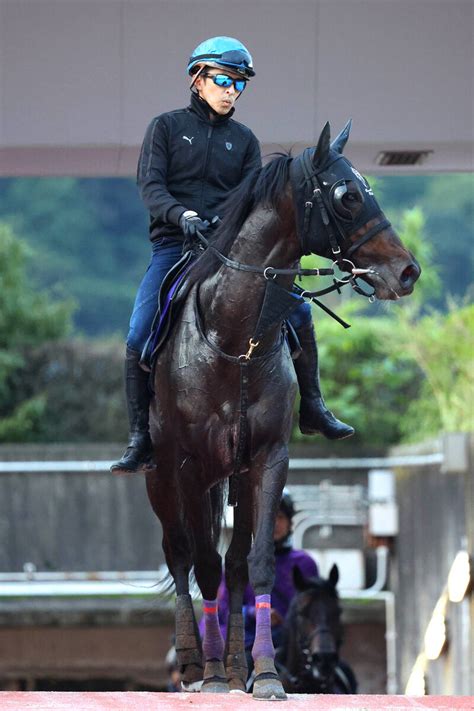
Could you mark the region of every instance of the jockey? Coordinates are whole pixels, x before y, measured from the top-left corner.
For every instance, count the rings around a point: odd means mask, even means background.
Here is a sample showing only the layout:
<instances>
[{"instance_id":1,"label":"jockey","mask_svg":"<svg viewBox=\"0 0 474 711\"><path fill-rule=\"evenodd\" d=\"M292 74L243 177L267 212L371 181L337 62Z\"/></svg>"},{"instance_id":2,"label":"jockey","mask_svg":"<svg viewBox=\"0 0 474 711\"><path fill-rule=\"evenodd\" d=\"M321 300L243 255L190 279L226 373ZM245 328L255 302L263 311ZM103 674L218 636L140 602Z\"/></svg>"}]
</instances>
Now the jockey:
<instances>
[{"instance_id":1,"label":"jockey","mask_svg":"<svg viewBox=\"0 0 474 711\"><path fill-rule=\"evenodd\" d=\"M146 131L138 163L137 181L141 197L150 215L149 233L152 246L152 257L135 299L126 345L125 377L130 436L127 448L119 461L112 465L111 471L135 472L150 460L152 452L148 421L151 395L148 386L149 374L140 368L139 363L156 311L160 286L166 274L180 259L184 245L191 244L198 234L204 232L227 196L247 175L261 167L261 156L258 140L249 128L233 119L234 105L255 73L251 55L241 42L233 38L221 36L206 40L196 47L188 62L188 73L191 78L191 101L188 107L162 114L152 120ZM354 433L353 428L337 420L324 404L319 385L317 350L309 303L295 309L291 319L300 340L303 352L294 364L301 394L300 427L304 433L320 432L331 440L347 437Z\"/></svg>"}]
</instances>

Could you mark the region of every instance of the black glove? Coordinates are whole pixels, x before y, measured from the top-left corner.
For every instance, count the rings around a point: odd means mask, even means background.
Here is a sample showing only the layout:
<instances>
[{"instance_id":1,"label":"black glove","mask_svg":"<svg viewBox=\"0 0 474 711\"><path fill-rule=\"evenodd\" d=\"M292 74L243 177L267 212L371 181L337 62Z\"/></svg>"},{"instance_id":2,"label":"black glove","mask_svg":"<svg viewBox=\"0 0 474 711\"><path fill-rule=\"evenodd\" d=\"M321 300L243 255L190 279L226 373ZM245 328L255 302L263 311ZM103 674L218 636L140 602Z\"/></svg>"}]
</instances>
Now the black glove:
<instances>
[{"instance_id":1,"label":"black glove","mask_svg":"<svg viewBox=\"0 0 474 711\"><path fill-rule=\"evenodd\" d=\"M192 241L199 236L197 234L203 235L208 227L210 223L202 221L195 211L187 210L181 216L179 220L179 226L182 231L186 241Z\"/></svg>"}]
</instances>

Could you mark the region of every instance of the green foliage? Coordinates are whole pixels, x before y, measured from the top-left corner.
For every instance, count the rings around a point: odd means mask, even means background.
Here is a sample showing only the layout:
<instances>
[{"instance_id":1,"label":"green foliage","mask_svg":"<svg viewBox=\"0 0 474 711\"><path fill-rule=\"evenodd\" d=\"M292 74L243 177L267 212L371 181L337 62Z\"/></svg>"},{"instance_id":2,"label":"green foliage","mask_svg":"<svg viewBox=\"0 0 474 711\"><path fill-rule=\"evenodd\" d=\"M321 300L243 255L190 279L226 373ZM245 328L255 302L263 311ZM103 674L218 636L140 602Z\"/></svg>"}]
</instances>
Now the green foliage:
<instances>
[{"instance_id":1,"label":"green foliage","mask_svg":"<svg viewBox=\"0 0 474 711\"><path fill-rule=\"evenodd\" d=\"M377 194L387 214L394 223L399 223L404 212L418 206L425 217L425 241L431 245L433 261L437 266L440 278L440 289L432 297L431 303L442 310L446 309L446 297L451 294L461 299L472 288L474 269L474 174L448 174L432 176L394 176L377 178Z\"/></svg>"},{"instance_id":2,"label":"green foliage","mask_svg":"<svg viewBox=\"0 0 474 711\"><path fill-rule=\"evenodd\" d=\"M37 430L39 421L45 406L44 398L40 396L23 399L19 397L16 382L22 378L25 366L25 354L32 348L46 341L51 341L63 336L69 331L72 307L72 303L55 301L45 292L37 292L28 279L26 272L26 262L30 253L25 243L15 237L11 227L0 223L0 441L24 441Z\"/></svg>"},{"instance_id":3,"label":"green foliage","mask_svg":"<svg viewBox=\"0 0 474 711\"><path fill-rule=\"evenodd\" d=\"M36 441L77 442L124 441L126 437L127 421L123 390L123 366L124 344L120 341L93 342L79 339L50 343L45 343L27 353L21 378L16 383L16 393L20 400L35 401L42 405L40 420L30 432L29 439Z\"/></svg>"},{"instance_id":4,"label":"green foliage","mask_svg":"<svg viewBox=\"0 0 474 711\"><path fill-rule=\"evenodd\" d=\"M7 443L36 441L42 428L43 417L47 403L42 395L37 397L33 397L20 403L9 416L0 419L0 442L9 442Z\"/></svg>"},{"instance_id":5,"label":"green foliage","mask_svg":"<svg viewBox=\"0 0 474 711\"><path fill-rule=\"evenodd\" d=\"M14 349L19 347L30 346L45 340L55 338L64 334L70 326L71 302L54 302L46 292L36 292L27 276L26 269L26 260L32 255L24 242L16 238L9 226L0 223L0 349Z\"/></svg>"},{"instance_id":6,"label":"green foliage","mask_svg":"<svg viewBox=\"0 0 474 711\"><path fill-rule=\"evenodd\" d=\"M0 441L77 441L120 440L125 437L121 342L64 341L71 328L72 298L77 302L75 329L93 336L124 333L139 280L148 261L147 217L131 179L0 178L0 218L10 225L0 224ZM457 304L471 285L473 269L474 177L469 175L377 177L377 195L408 247L415 253L424 271L411 297L382 306L372 305L357 295L338 305L328 301L353 327L347 331L315 307L323 390L329 407L340 417L355 425L358 433L350 442L382 446L405 439L418 439L445 429L472 429L472 308L468 304L445 306L447 293L457 295ZM319 287L318 279L304 282L306 289ZM310 257L305 262L321 266L324 260ZM295 431L294 438L307 439Z\"/></svg>"},{"instance_id":7,"label":"green foliage","mask_svg":"<svg viewBox=\"0 0 474 711\"><path fill-rule=\"evenodd\" d=\"M418 370L416 365L401 361L396 352L388 353L385 346L387 335L393 327L390 317L379 317L371 318L364 315L365 304L352 300L336 310L338 314L353 324L349 330L344 330L334 319L316 313L316 326L320 363L320 375L324 397L329 407L339 417L356 427L356 434L350 442L377 445L388 445L399 441L403 432L401 415L407 402L418 395ZM293 439L303 439L295 428Z\"/></svg>"},{"instance_id":8,"label":"green foliage","mask_svg":"<svg viewBox=\"0 0 474 711\"><path fill-rule=\"evenodd\" d=\"M370 316L370 307L357 296L335 308L338 313L353 325L346 332L333 320L314 309L318 336L323 390L328 405L339 417L356 426L355 442L386 445L402 440L416 441L436 434L440 431L469 431L474 428L472 403L474 399L473 367L473 344L474 306L460 304L448 299L447 313L431 307L441 289L440 271L434 263L435 247L427 237L427 229L422 209L414 207L399 215L399 233L404 243L416 256L422 266L422 275L410 297L387 305L374 316ZM321 266L321 259L307 256L304 266ZM305 282L305 288L314 288L314 283ZM302 439L295 427L294 439Z\"/></svg>"},{"instance_id":9,"label":"green foliage","mask_svg":"<svg viewBox=\"0 0 474 711\"><path fill-rule=\"evenodd\" d=\"M0 219L8 223L30 246L33 257L29 266L29 277L41 288L48 288L61 298L72 297L78 306L74 316L75 328L91 335L108 334L125 331L139 281L145 270L150 250L147 234L146 213L139 199L134 181L127 179L25 178L0 178Z\"/></svg>"},{"instance_id":10,"label":"green foliage","mask_svg":"<svg viewBox=\"0 0 474 711\"><path fill-rule=\"evenodd\" d=\"M34 253L29 269L29 278L41 288L53 289L58 296L72 297L78 306L73 318L76 329L89 335L100 336L126 332L128 321L137 287L148 262L150 250L147 234L147 214L140 200L134 180L127 178L49 178L0 178L0 220L10 223L17 234L27 241ZM440 269L440 289L431 296L430 303L444 309L446 292L463 297L472 280L474 252L473 175L450 175L434 176L402 176L376 177L376 191L389 217L395 223L400 222L404 209L419 207L425 216L427 242L432 245L434 259Z\"/></svg>"},{"instance_id":11,"label":"green foliage","mask_svg":"<svg viewBox=\"0 0 474 711\"><path fill-rule=\"evenodd\" d=\"M451 301L448 313L433 311L428 315L417 318L413 309L402 311L397 317L396 338L390 333L385 345L396 348L401 357L417 364L423 376L418 399L409 403L402 425L402 433L407 440L414 441L436 434L440 431L474 431L474 380L473 357L474 305L461 305Z\"/></svg>"},{"instance_id":12,"label":"green foliage","mask_svg":"<svg viewBox=\"0 0 474 711\"><path fill-rule=\"evenodd\" d=\"M414 292L407 300L403 300L391 314L393 328L387 331L384 341L385 354L395 354L401 364L417 368L418 394L415 399L407 401L401 424L401 436L408 441L414 441L435 435L441 431L470 431L474 430L473 411L474 392L473 347L474 306L452 298L448 297L442 311L431 306L440 290L440 270L434 263L434 247L427 237L427 230L421 209L415 208L404 213L400 233L404 242L417 256L423 266L423 272Z\"/></svg>"}]
</instances>

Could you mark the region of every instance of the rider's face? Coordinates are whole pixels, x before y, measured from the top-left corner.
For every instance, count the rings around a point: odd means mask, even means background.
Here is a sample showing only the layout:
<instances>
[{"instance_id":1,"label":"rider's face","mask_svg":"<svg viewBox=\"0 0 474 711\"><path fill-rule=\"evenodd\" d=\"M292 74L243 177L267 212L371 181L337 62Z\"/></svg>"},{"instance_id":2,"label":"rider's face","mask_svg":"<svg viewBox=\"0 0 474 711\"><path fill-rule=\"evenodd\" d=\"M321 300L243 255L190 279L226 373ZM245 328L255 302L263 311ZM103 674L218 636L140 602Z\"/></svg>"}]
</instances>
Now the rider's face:
<instances>
[{"instance_id":1,"label":"rider's face","mask_svg":"<svg viewBox=\"0 0 474 711\"><path fill-rule=\"evenodd\" d=\"M274 538L274 541L279 541L285 538L289 534L291 527L291 522L289 518L280 510L277 514L275 522L273 538Z\"/></svg>"},{"instance_id":2,"label":"rider's face","mask_svg":"<svg viewBox=\"0 0 474 711\"><path fill-rule=\"evenodd\" d=\"M212 67L205 67L203 71L198 77L195 82L195 86L201 98L205 100L218 115L226 115L233 107L236 100L241 92L237 92L233 84L229 87L220 87L214 83L211 77L218 74L224 74L234 79L243 79L240 75L234 72L226 70L225 71Z\"/></svg>"}]
</instances>

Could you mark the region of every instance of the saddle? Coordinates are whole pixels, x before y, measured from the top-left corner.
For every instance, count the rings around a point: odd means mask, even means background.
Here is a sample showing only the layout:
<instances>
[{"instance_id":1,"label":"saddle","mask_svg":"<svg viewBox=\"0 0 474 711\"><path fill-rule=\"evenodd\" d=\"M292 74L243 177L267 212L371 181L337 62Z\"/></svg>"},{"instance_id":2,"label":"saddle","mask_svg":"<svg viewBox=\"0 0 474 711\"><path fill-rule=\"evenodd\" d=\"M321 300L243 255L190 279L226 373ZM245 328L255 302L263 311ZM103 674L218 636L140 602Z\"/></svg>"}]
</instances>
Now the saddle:
<instances>
[{"instance_id":1,"label":"saddle","mask_svg":"<svg viewBox=\"0 0 474 711\"><path fill-rule=\"evenodd\" d=\"M151 372L155 359L169 336L173 325L189 291L189 285L186 280L186 276L197 256L193 251L188 250L181 258L167 273L160 287L158 298L157 310L152 323L151 331L141 354L140 365L142 369Z\"/></svg>"}]
</instances>

